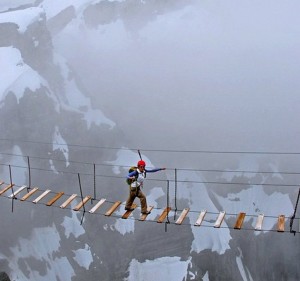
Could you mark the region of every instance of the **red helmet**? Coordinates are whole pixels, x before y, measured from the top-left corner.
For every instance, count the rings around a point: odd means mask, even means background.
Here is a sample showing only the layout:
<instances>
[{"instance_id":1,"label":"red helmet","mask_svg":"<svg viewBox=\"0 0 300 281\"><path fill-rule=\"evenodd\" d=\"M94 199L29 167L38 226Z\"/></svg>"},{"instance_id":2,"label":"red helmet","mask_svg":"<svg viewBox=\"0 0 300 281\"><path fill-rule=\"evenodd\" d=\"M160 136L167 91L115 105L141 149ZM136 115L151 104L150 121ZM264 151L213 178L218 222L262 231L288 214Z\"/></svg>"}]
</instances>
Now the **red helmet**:
<instances>
[{"instance_id":1,"label":"red helmet","mask_svg":"<svg viewBox=\"0 0 300 281\"><path fill-rule=\"evenodd\" d=\"M144 166L145 168L146 164L145 161L141 160L139 162L138 160L137 166Z\"/></svg>"}]
</instances>

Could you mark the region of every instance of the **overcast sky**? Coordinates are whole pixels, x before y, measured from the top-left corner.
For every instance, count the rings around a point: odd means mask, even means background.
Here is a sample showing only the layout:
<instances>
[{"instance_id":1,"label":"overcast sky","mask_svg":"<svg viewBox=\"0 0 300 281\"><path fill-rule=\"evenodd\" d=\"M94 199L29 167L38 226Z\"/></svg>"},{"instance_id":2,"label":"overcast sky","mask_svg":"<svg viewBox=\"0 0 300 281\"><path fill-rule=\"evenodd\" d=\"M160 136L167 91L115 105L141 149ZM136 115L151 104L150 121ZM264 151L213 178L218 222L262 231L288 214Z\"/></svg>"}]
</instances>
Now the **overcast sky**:
<instances>
[{"instance_id":1,"label":"overcast sky","mask_svg":"<svg viewBox=\"0 0 300 281\"><path fill-rule=\"evenodd\" d=\"M299 151L300 130L296 124L299 119L300 87L298 76L300 65L300 23L299 14L300 3L296 1L230 1L180 1L168 2L146 1L147 5L137 1L134 8L124 9L124 2L120 1L114 6L110 4L94 10L101 24L90 27L91 14L79 15L61 32L53 38L55 50L67 58L92 96L94 106L100 109L120 127L127 135L133 146L155 148L237 150L268 151ZM15 1L16 5L21 3L28 4L35 1ZM2 1L0 6L2 10L8 5L6 1ZM85 15L89 25L82 24Z\"/></svg>"},{"instance_id":2,"label":"overcast sky","mask_svg":"<svg viewBox=\"0 0 300 281\"><path fill-rule=\"evenodd\" d=\"M86 86L95 97L95 105L100 107L124 129L133 134L138 123L147 130L136 134L136 142L156 146L200 148L224 150L299 150L300 128L296 125L299 118L300 86L298 76L300 70L299 3L295 1L282 2L278 1L194 1L193 4L151 18L141 17L138 9L128 25L128 19L124 18L91 29L70 25L55 41L56 47L70 59L74 67L80 74ZM156 8L148 6L149 14ZM81 47L77 49L71 48L74 44ZM113 18L117 15L109 14Z\"/></svg>"}]
</instances>

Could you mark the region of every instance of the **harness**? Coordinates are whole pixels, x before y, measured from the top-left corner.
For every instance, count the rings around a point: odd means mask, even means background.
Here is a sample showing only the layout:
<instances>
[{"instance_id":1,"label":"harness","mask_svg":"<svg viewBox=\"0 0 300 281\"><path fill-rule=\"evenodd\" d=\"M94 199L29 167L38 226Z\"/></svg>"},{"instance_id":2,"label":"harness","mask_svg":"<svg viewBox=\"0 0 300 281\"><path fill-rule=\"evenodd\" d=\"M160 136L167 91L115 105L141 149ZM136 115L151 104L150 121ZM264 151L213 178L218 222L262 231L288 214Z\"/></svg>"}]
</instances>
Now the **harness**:
<instances>
[{"instance_id":1,"label":"harness","mask_svg":"<svg viewBox=\"0 0 300 281\"><path fill-rule=\"evenodd\" d=\"M144 178L142 179L146 178L146 173L145 171L141 172L140 173L139 169L136 169L136 173L137 172L135 176L135 180L130 184L130 190L132 191L136 191L136 195L137 197L140 190L141 190L141 185L143 188L143 181L139 182L138 180L140 176ZM132 186L132 185L134 182L136 186Z\"/></svg>"}]
</instances>

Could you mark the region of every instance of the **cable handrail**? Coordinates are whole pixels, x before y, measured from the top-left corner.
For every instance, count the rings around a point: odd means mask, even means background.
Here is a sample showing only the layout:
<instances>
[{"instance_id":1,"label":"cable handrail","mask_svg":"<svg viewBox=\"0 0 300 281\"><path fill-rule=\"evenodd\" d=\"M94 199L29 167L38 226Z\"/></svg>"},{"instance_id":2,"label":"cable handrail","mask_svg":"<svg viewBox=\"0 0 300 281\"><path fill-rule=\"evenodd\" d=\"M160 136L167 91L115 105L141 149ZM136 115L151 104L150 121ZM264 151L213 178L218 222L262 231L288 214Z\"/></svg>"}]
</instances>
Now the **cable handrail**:
<instances>
[{"instance_id":1,"label":"cable handrail","mask_svg":"<svg viewBox=\"0 0 300 281\"><path fill-rule=\"evenodd\" d=\"M234 173L238 173L259 174L270 174L291 175L300 175L300 172L282 171L260 171L244 170L240 170L218 169L211 169L189 168L170 168L166 167L166 170L171 170L186 171L203 172ZM65 162L71 163L87 165L93 165L109 167L113 167L128 168L132 166L132 165L115 164L101 163L95 163L79 161L70 160L62 159L58 159L46 157L32 156L27 156L20 154L6 153L0 152L0 155L4 155L20 157L26 158L27 157L34 159L62 162L67 163ZM1 163L0 164L1 165L5 165L7 164Z\"/></svg>"},{"instance_id":2,"label":"cable handrail","mask_svg":"<svg viewBox=\"0 0 300 281\"><path fill-rule=\"evenodd\" d=\"M224 182L218 181L198 181L194 180L166 179L159 179L155 178L149 179L147 177L147 181L165 182L169 181L170 182L184 183L205 184L227 185L233 185L254 186L263 186L294 187L299 186L299 183L290 184L280 183L265 183L233 182L228 181ZM126 180L126 176L108 175L97 174L89 173L79 173L82 175L87 176L91 176L109 178L122 179ZM56 170L54 171L60 174L68 174L77 175L78 173L79 172L75 172L65 171ZM31 167L31 170L43 171L48 172L54 172L53 170L49 169ZM9 167L10 166L16 168L28 169L28 167L17 165L0 164L0 165Z\"/></svg>"}]
</instances>

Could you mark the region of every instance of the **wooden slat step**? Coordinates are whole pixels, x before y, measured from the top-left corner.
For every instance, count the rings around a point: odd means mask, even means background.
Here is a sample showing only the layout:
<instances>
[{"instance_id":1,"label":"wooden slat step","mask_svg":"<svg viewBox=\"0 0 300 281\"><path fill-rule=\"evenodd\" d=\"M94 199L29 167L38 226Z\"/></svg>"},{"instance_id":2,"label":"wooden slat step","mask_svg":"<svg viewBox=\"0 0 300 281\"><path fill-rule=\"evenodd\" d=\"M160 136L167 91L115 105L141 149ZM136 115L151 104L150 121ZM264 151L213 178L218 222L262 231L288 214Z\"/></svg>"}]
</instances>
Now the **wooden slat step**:
<instances>
[{"instance_id":1,"label":"wooden slat step","mask_svg":"<svg viewBox=\"0 0 300 281\"><path fill-rule=\"evenodd\" d=\"M140 219L138 220L143 221L145 221L146 217L147 219L148 214L141 214ZM151 212L154 207L155 206L148 206L147 209L148 212Z\"/></svg>"},{"instance_id":2,"label":"wooden slat step","mask_svg":"<svg viewBox=\"0 0 300 281\"><path fill-rule=\"evenodd\" d=\"M36 192L40 189L37 187L36 187L31 190L20 199L20 201L24 201L28 199L30 197Z\"/></svg>"},{"instance_id":3,"label":"wooden slat step","mask_svg":"<svg viewBox=\"0 0 300 281\"><path fill-rule=\"evenodd\" d=\"M277 230L279 232L284 232L285 224L285 215L281 215L278 217L278 221Z\"/></svg>"},{"instance_id":4,"label":"wooden slat step","mask_svg":"<svg viewBox=\"0 0 300 281\"><path fill-rule=\"evenodd\" d=\"M37 203L42 199L49 193L52 191L48 189L45 191L39 196L34 200L33 199L33 203Z\"/></svg>"},{"instance_id":5,"label":"wooden slat step","mask_svg":"<svg viewBox=\"0 0 300 281\"><path fill-rule=\"evenodd\" d=\"M52 206L57 200L63 196L64 192L60 192L58 193L51 199L46 203L46 206Z\"/></svg>"},{"instance_id":6,"label":"wooden slat step","mask_svg":"<svg viewBox=\"0 0 300 281\"><path fill-rule=\"evenodd\" d=\"M60 204L60 208L66 208L77 196L77 194L72 194L61 206Z\"/></svg>"},{"instance_id":7,"label":"wooden slat step","mask_svg":"<svg viewBox=\"0 0 300 281\"><path fill-rule=\"evenodd\" d=\"M1 195L14 186L14 184L9 184L9 185L5 187L5 188L0 191L0 195Z\"/></svg>"},{"instance_id":8,"label":"wooden slat step","mask_svg":"<svg viewBox=\"0 0 300 281\"><path fill-rule=\"evenodd\" d=\"M234 229L241 229L244 219L246 215L246 213L242 212L240 212L238 216L235 224Z\"/></svg>"},{"instance_id":9,"label":"wooden slat step","mask_svg":"<svg viewBox=\"0 0 300 281\"><path fill-rule=\"evenodd\" d=\"M264 214L259 214L261 215L258 215L255 227L255 230L260 230L262 229L262 225L264 217Z\"/></svg>"},{"instance_id":10,"label":"wooden slat step","mask_svg":"<svg viewBox=\"0 0 300 281\"><path fill-rule=\"evenodd\" d=\"M226 211L221 211L219 214L214 226L216 228L220 228L220 227L222 223L226 213L224 212Z\"/></svg>"},{"instance_id":11,"label":"wooden slat step","mask_svg":"<svg viewBox=\"0 0 300 281\"><path fill-rule=\"evenodd\" d=\"M105 214L105 216L109 216L112 215L112 214L118 207L121 203L121 201L116 201L113 205Z\"/></svg>"},{"instance_id":12,"label":"wooden slat step","mask_svg":"<svg viewBox=\"0 0 300 281\"><path fill-rule=\"evenodd\" d=\"M27 187L28 186L24 185L22 186L17 190L13 192L15 193L13 193L8 197L12 198L16 198L16 195L23 191L23 190L27 188Z\"/></svg>"},{"instance_id":13,"label":"wooden slat step","mask_svg":"<svg viewBox=\"0 0 300 281\"><path fill-rule=\"evenodd\" d=\"M200 226L201 225L203 220L205 216L207 211L206 210L202 210L200 213L198 218L194 225L196 226Z\"/></svg>"},{"instance_id":14,"label":"wooden slat step","mask_svg":"<svg viewBox=\"0 0 300 281\"><path fill-rule=\"evenodd\" d=\"M122 215L122 219L127 219L129 216L133 211L128 211L128 210ZM137 204L133 203L131 207L131 208L135 209L137 206Z\"/></svg>"},{"instance_id":15,"label":"wooden slat step","mask_svg":"<svg viewBox=\"0 0 300 281\"><path fill-rule=\"evenodd\" d=\"M83 205L87 203L91 198L91 196L86 196L83 200L78 203L73 209L75 211L79 211L82 206L83 208Z\"/></svg>"},{"instance_id":16,"label":"wooden slat step","mask_svg":"<svg viewBox=\"0 0 300 281\"><path fill-rule=\"evenodd\" d=\"M190 209L189 208L185 208L182 212L179 217L175 223L175 224L180 225L181 225L183 221L187 215Z\"/></svg>"},{"instance_id":17,"label":"wooden slat step","mask_svg":"<svg viewBox=\"0 0 300 281\"><path fill-rule=\"evenodd\" d=\"M157 221L157 223L162 223L167 216L171 209L171 207L167 207L167 209L166 207L160 216Z\"/></svg>"},{"instance_id":18,"label":"wooden slat step","mask_svg":"<svg viewBox=\"0 0 300 281\"><path fill-rule=\"evenodd\" d=\"M103 198L88 212L90 213L94 213L102 204L103 206L103 203L107 200Z\"/></svg>"}]
</instances>

